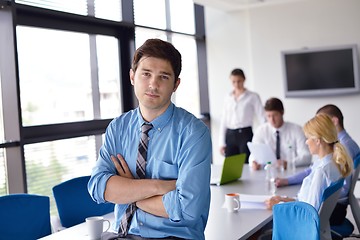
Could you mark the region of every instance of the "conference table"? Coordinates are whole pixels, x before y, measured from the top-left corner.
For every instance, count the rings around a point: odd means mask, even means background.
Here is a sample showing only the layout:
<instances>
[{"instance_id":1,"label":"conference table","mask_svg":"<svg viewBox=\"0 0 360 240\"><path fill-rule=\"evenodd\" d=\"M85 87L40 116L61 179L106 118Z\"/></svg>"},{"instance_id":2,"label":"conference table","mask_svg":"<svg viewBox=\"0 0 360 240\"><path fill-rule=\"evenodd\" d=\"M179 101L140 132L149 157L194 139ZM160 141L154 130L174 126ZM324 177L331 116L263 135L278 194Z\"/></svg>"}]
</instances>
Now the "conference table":
<instances>
[{"instance_id":1,"label":"conference table","mask_svg":"<svg viewBox=\"0 0 360 240\"><path fill-rule=\"evenodd\" d=\"M256 232L272 220L272 211L266 209L260 205L255 205L261 207L246 207L243 201L241 201L241 196L263 196L270 195L265 180L265 170L255 171L250 169L249 165L245 164L241 178L236 181L219 186L211 186L211 201L208 221L205 231L205 236L206 240L214 240L225 239L229 240L236 239L247 239ZM87 229L85 223L82 223L52 234L40 239L45 240L60 240L67 239L88 240ZM229 212L223 206L226 193L239 193L242 206L238 212ZM276 189L276 195L296 196L301 185L295 185ZM104 214L104 218L109 220L110 222L114 222L114 213ZM289 175L289 172L285 171L277 174L284 176ZM296 168L299 171L304 168Z\"/></svg>"},{"instance_id":2,"label":"conference table","mask_svg":"<svg viewBox=\"0 0 360 240\"><path fill-rule=\"evenodd\" d=\"M272 211L265 209L265 205L257 205L246 207L242 199L242 195L264 196L268 195L270 198L271 194L268 189L268 186L265 180L265 170L255 171L250 169L249 165L245 164L243 170L242 176L239 180L220 186L211 186L211 200L209 216L205 232L205 236L206 240L230 239L247 239L272 220ZM240 193L240 201L242 206L238 212L228 212L223 206L225 199L225 193ZM300 185L294 185L276 189L276 195L285 196L295 196L300 188ZM277 172L278 177L294 174L286 170L283 172ZM297 168L296 171L300 171L305 168Z\"/></svg>"}]
</instances>

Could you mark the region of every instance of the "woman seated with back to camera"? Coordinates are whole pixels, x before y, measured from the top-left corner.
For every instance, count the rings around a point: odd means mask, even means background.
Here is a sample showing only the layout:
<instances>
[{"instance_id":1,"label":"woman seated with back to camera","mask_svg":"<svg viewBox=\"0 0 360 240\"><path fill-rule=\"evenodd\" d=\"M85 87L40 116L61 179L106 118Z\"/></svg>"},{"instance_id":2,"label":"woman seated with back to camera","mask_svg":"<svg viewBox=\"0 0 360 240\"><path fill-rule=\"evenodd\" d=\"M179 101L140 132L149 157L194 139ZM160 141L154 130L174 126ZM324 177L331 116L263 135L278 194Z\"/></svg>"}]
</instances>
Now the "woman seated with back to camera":
<instances>
[{"instance_id":1,"label":"woman seated with back to camera","mask_svg":"<svg viewBox=\"0 0 360 240\"><path fill-rule=\"evenodd\" d=\"M314 162L311 173L303 181L296 198L280 196L273 196L265 202L268 209L272 209L272 206L280 202L287 202L296 200L306 202L312 205L318 211L320 207L322 197L324 190L334 182L351 174L353 167L353 163L345 148L338 140L336 128L329 116L324 114L318 114L306 123L303 128L306 138L307 138L306 143L312 155L316 155L319 157Z\"/></svg>"}]
</instances>

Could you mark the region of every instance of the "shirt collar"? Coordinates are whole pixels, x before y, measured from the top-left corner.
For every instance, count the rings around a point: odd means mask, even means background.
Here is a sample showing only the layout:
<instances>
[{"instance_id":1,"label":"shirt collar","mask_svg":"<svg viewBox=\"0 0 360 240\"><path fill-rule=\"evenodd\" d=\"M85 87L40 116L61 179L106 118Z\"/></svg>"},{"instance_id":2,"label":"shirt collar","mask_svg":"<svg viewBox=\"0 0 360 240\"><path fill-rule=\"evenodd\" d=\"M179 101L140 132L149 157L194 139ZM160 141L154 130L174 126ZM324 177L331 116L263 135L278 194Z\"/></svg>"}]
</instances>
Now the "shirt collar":
<instances>
[{"instance_id":1,"label":"shirt collar","mask_svg":"<svg viewBox=\"0 0 360 240\"><path fill-rule=\"evenodd\" d=\"M284 122L281 127L276 129L277 128L275 128L269 123L270 126L272 130L273 134L276 134L276 131L280 131L278 132L281 133L285 127L285 122Z\"/></svg>"},{"instance_id":2,"label":"shirt collar","mask_svg":"<svg viewBox=\"0 0 360 240\"><path fill-rule=\"evenodd\" d=\"M338 138L341 143L340 139L341 141L347 134L345 130L343 130L338 133Z\"/></svg>"},{"instance_id":3,"label":"shirt collar","mask_svg":"<svg viewBox=\"0 0 360 240\"><path fill-rule=\"evenodd\" d=\"M170 120L173 115L175 107L175 105L171 102L170 104L164 113L159 116L152 121L150 122L153 126L153 129L155 129L158 131L162 131L162 130ZM139 128L140 129L143 124L146 123L142 116L141 115L139 107L136 110L137 112Z\"/></svg>"}]
</instances>

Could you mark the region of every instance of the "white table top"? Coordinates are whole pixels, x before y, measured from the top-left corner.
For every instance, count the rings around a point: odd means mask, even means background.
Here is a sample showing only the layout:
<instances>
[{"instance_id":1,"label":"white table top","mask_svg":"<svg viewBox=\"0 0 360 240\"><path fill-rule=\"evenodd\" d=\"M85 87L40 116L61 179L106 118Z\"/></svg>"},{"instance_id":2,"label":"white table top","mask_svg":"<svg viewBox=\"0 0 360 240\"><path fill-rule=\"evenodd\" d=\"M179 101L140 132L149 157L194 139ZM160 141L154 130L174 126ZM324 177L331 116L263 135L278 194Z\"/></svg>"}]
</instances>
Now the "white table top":
<instances>
[{"instance_id":1,"label":"white table top","mask_svg":"<svg viewBox=\"0 0 360 240\"><path fill-rule=\"evenodd\" d=\"M84 240L90 240L90 239L87 232L87 228L85 222L74 226L52 234L42 238L39 240L65 240L69 239ZM114 214L113 212L103 216L103 217L111 222L111 225L114 221ZM103 225L107 226L106 224Z\"/></svg>"},{"instance_id":2,"label":"white table top","mask_svg":"<svg viewBox=\"0 0 360 240\"><path fill-rule=\"evenodd\" d=\"M233 213L229 213L226 209L222 207L225 198L225 194L235 192L240 193L240 201L241 199L241 194L270 195L267 189L265 178L265 171L251 171L248 165L245 165L243 171L243 175L238 181L219 186L211 186L211 200L210 211L207 225L205 231L205 236L206 240L230 239L247 239L258 230L272 220L272 211L264 209L245 209L241 208L238 212ZM277 189L276 194L277 195L297 196L296 195L301 185L295 185ZM282 175L287 175L289 174L286 170Z\"/></svg>"},{"instance_id":3,"label":"white table top","mask_svg":"<svg viewBox=\"0 0 360 240\"><path fill-rule=\"evenodd\" d=\"M205 231L205 236L206 240L231 239L246 239L266 224L272 220L272 211L264 209L241 209L235 213L230 213L224 208L222 208L226 193L236 192L240 194L240 199L242 194L269 195L266 187L264 171L253 171L249 170L249 166L245 164L243 171L242 177L237 181L220 186L211 186L211 201L208 222ZM88 240L87 231L85 223L80 224L40 239L45 240L62 240L67 239ZM296 185L277 189L277 195L295 196L301 185ZM111 222L114 222L114 213L109 214L103 216Z\"/></svg>"}]
</instances>

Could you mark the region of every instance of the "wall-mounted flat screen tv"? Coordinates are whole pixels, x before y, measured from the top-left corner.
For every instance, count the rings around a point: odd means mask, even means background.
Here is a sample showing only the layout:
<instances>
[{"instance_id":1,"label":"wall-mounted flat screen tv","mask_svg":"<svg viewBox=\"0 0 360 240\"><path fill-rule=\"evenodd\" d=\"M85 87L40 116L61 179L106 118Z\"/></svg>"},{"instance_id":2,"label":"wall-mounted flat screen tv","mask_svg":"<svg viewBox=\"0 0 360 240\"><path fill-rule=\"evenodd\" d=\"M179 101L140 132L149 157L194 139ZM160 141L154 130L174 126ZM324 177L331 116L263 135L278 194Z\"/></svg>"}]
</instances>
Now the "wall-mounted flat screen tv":
<instances>
[{"instance_id":1,"label":"wall-mounted flat screen tv","mask_svg":"<svg viewBox=\"0 0 360 240\"><path fill-rule=\"evenodd\" d=\"M281 52L284 75L285 97L314 97L323 96L344 95L358 93L360 92L359 83L359 66L357 45L348 45L342 46L320 48L309 48L291 51L285 51Z\"/></svg>"}]
</instances>

